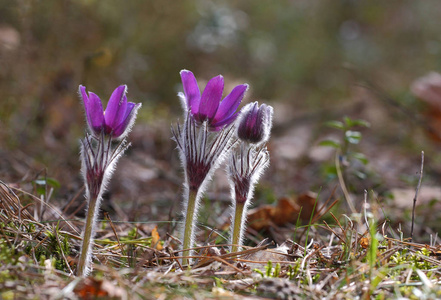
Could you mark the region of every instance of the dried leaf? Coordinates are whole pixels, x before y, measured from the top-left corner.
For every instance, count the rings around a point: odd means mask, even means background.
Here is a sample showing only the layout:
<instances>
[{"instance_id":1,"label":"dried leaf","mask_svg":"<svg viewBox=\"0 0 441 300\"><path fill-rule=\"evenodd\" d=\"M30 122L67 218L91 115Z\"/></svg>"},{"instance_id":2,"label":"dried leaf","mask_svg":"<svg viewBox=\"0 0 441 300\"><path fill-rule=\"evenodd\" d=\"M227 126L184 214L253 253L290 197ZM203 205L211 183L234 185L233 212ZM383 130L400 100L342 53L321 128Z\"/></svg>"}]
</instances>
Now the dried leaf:
<instances>
[{"instance_id":1,"label":"dried leaf","mask_svg":"<svg viewBox=\"0 0 441 300\"><path fill-rule=\"evenodd\" d=\"M157 226L156 225L152 231L152 236L151 247L154 248L158 250L162 250L163 248L163 247L160 242L160 238L159 234L157 230Z\"/></svg>"},{"instance_id":2,"label":"dried leaf","mask_svg":"<svg viewBox=\"0 0 441 300\"><path fill-rule=\"evenodd\" d=\"M297 220L299 211L300 211L300 206L291 199L290 199L286 197L279 199L278 203L273 212L272 219L275 224L279 226L282 226L287 224L288 223L293 223Z\"/></svg>"},{"instance_id":3,"label":"dried leaf","mask_svg":"<svg viewBox=\"0 0 441 300\"><path fill-rule=\"evenodd\" d=\"M84 281L78 285L76 289L74 290L75 294L79 296L79 298L84 299L93 299L97 297L116 298L124 298L126 293L123 289L110 282L106 280L99 280L93 277L89 277L84 279Z\"/></svg>"},{"instance_id":4,"label":"dried leaf","mask_svg":"<svg viewBox=\"0 0 441 300\"><path fill-rule=\"evenodd\" d=\"M296 202L301 209L301 213L300 218L303 223L308 223L311 217L312 212L313 214L314 205L316 201L317 196L316 194L311 192L307 192L302 194L298 196ZM315 213L317 213L318 209L317 210L316 208Z\"/></svg>"},{"instance_id":5,"label":"dried leaf","mask_svg":"<svg viewBox=\"0 0 441 300\"><path fill-rule=\"evenodd\" d=\"M272 216L274 213L275 207L270 205L264 205L249 211L248 217L248 221L249 227L257 231L267 228L271 225L272 221Z\"/></svg>"},{"instance_id":6,"label":"dried leaf","mask_svg":"<svg viewBox=\"0 0 441 300\"><path fill-rule=\"evenodd\" d=\"M277 206L269 205L264 205L249 211L248 217L249 227L257 231L267 228L274 225L283 226L289 223L296 223L300 211L300 220L304 223L309 222L314 206L316 199L316 195L310 192L302 194L295 200L285 197L279 199Z\"/></svg>"},{"instance_id":7,"label":"dried leaf","mask_svg":"<svg viewBox=\"0 0 441 300\"><path fill-rule=\"evenodd\" d=\"M424 76L417 79L412 83L411 88L412 93L421 100L425 102L428 106L424 114L424 121L427 123L428 127L426 130L429 136L435 141L440 142L441 140L441 131L439 130L441 123L441 74L435 72L431 72Z\"/></svg>"},{"instance_id":8,"label":"dried leaf","mask_svg":"<svg viewBox=\"0 0 441 300\"><path fill-rule=\"evenodd\" d=\"M365 249L367 249L369 246L369 238L365 237L364 237L360 239L360 246Z\"/></svg>"}]
</instances>

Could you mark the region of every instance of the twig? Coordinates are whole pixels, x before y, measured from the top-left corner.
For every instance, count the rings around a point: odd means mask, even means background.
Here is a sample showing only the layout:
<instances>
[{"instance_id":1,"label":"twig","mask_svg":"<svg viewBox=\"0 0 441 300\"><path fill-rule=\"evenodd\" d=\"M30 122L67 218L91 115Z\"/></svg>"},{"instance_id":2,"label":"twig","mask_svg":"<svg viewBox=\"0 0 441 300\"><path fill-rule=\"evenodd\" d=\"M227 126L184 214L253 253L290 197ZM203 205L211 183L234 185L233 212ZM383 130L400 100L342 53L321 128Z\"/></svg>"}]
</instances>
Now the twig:
<instances>
[{"instance_id":1,"label":"twig","mask_svg":"<svg viewBox=\"0 0 441 300\"><path fill-rule=\"evenodd\" d=\"M335 204L340 200L338 199L334 200L331 204L330 206L326 207L331 199L334 195L337 188L337 186L335 186L331 193L331 194L325 202L317 211L315 214L314 218L312 219L312 223L314 223L320 218L330 211ZM322 212L324 208L326 208L324 212ZM299 216L300 218L300 213L302 212L299 212Z\"/></svg>"},{"instance_id":2,"label":"twig","mask_svg":"<svg viewBox=\"0 0 441 300\"><path fill-rule=\"evenodd\" d=\"M356 214L356 210L354 206L351 198L346 186L343 176L340 163L341 151L338 149L336 152L335 161L336 169L339 182L339 183L344 195L352 214Z\"/></svg>"},{"instance_id":3,"label":"twig","mask_svg":"<svg viewBox=\"0 0 441 300\"><path fill-rule=\"evenodd\" d=\"M419 190L421 186L423 173L424 161L424 151L422 151L421 154L421 165L419 181L417 187L416 186L415 196L413 200L412 218L411 231L411 235L410 239L411 241L413 240L414 222L415 213L416 203L418 195Z\"/></svg>"},{"instance_id":4,"label":"twig","mask_svg":"<svg viewBox=\"0 0 441 300\"><path fill-rule=\"evenodd\" d=\"M123 254L125 254L119 238L114 225L110 217L107 212L104 212L104 218L108 220L115 237L116 237L118 245L120 248Z\"/></svg>"},{"instance_id":5,"label":"twig","mask_svg":"<svg viewBox=\"0 0 441 300\"><path fill-rule=\"evenodd\" d=\"M370 228L367 215L367 209L369 208L369 204L367 202L367 195L368 193L366 189L364 191L364 212L365 222L368 230L370 230Z\"/></svg>"}]
</instances>

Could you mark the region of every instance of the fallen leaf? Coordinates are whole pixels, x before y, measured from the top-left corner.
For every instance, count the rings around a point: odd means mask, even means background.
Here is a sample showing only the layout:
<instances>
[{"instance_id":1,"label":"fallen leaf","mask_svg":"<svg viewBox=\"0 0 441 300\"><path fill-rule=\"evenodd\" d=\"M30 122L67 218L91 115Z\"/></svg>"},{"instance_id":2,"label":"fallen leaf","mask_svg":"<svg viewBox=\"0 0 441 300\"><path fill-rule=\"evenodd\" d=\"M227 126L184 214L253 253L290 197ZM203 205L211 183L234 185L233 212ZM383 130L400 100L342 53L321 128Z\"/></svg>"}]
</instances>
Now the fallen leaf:
<instances>
[{"instance_id":1,"label":"fallen leaf","mask_svg":"<svg viewBox=\"0 0 441 300\"><path fill-rule=\"evenodd\" d=\"M249 211L248 216L248 221L249 227L257 231L267 228L271 225L273 212L275 209L275 207L270 205L264 205Z\"/></svg>"},{"instance_id":2,"label":"fallen leaf","mask_svg":"<svg viewBox=\"0 0 441 300\"><path fill-rule=\"evenodd\" d=\"M427 104L428 108L424 112L424 119L427 124L426 131L431 139L437 142L441 142L441 133L440 129L441 123L441 74L435 72L431 72L424 76L417 79L412 83L411 88L412 93Z\"/></svg>"},{"instance_id":3,"label":"fallen leaf","mask_svg":"<svg viewBox=\"0 0 441 300\"><path fill-rule=\"evenodd\" d=\"M158 250L162 250L163 248L163 247L160 242L160 238L159 234L157 230L157 226L156 225L152 231L152 236L151 247L154 248Z\"/></svg>"},{"instance_id":4,"label":"fallen leaf","mask_svg":"<svg viewBox=\"0 0 441 300\"><path fill-rule=\"evenodd\" d=\"M264 269L266 265L255 263L253 262L260 262L264 261L265 262L272 261L273 263L282 262L292 261L299 256L297 252L298 249L296 244L289 240L288 240L276 248L261 250L252 253L244 256L243 258L247 260L247 264L252 268Z\"/></svg>"},{"instance_id":5,"label":"fallen leaf","mask_svg":"<svg viewBox=\"0 0 441 300\"><path fill-rule=\"evenodd\" d=\"M106 280L100 280L92 277L88 277L76 287L74 291L76 295L77 295L82 299L95 299L96 297L117 298L121 298L119 299L125 298L125 291L121 288L110 282Z\"/></svg>"},{"instance_id":6,"label":"fallen leaf","mask_svg":"<svg viewBox=\"0 0 441 300\"><path fill-rule=\"evenodd\" d=\"M264 205L249 211L248 216L248 221L249 227L257 231L267 228L274 225L283 226L289 223L296 223L300 213L300 221L303 223L308 223L312 214L317 195L311 192L300 194L296 200L286 197L284 197L279 199L276 206L272 205ZM316 206L315 214L318 211Z\"/></svg>"},{"instance_id":7,"label":"fallen leaf","mask_svg":"<svg viewBox=\"0 0 441 300\"><path fill-rule=\"evenodd\" d=\"M369 238L365 237L364 237L360 239L360 246L365 249L367 249L369 246Z\"/></svg>"},{"instance_id":8,"label":"fallen leaf","mask_svg":"<svg viewBox=\"0 0 441 300\"><path fill-rule=\"evenodd\" d=\"M291 199L285 197L280 199L279 200L277 204L277 205L273 211L272 218L273 221L276 225L281 226L294 222L297 220L299 211L300 211L300 207L296 202Z\"/></svg>"},{"instance_id":9,"label":"fallen leaf","mask_svg":"<svg viewBox=\"0 0 441 300\"><path fill-rule=\"evenodd\" d=\"M315 203L317 198L316 194L312 192L308 192L302 194L298 196L297 201L298 206L302 207L300 218L303 222L304 223L308 223L310 219L313 212ZM318 208L317 205L314 214L318 212Z\"/></svg>"}]
</instances>

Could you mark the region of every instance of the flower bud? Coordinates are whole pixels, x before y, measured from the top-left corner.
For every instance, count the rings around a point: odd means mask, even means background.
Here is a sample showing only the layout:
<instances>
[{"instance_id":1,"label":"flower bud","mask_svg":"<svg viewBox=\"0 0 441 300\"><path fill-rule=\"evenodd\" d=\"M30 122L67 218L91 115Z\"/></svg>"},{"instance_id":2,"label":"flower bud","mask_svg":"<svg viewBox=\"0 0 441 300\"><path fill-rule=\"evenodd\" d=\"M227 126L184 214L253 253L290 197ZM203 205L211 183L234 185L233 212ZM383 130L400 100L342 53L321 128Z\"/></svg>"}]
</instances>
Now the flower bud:
<instances>
[{"instance_id":1,"label":"flower bud","mask_svg":"<svg viewBox=\"0 0 441 300\"><path fill-rule=\"evenodd\" d=\"M237 136L243 141L252 144L258 145L264 143L269 139L272 123L273 108L269 105L263 104L259 107L257 102L247 104L242 110L241 115L238 123Z\"/></svg>"}]
</instances>

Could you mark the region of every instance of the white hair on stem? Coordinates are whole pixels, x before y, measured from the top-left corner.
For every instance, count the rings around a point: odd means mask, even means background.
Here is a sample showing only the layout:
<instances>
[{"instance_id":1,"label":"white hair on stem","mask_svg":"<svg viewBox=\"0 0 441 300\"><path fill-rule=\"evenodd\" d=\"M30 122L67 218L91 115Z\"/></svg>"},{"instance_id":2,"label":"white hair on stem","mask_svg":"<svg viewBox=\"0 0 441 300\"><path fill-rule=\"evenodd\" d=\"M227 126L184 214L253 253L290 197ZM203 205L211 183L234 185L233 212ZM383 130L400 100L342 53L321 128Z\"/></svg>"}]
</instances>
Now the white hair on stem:
<instances>
[{"instance_id":1,"label":"white hair on stem","mask_svg":"<svg viewBox=\"0 0 441 300\"><path fill-rule=\"evenodd\" d=\"M228 126L224 128L219 132L213 132L209 131L207 122L204 122L198 126L195 121L191 116L191 112L187 111L186 118L182 127L178 124L176 129L172 127L173 138L177 144L185 178L183 196L183 225L181 228L181 234L184 238L184 245L194 245L195 227L200 205L201 198L206 189L208 183L211 179L214 172L219 166L236 143L238 139L233 139L235 130L233 126ZM195 212L189 215L188 212L189 208ZM189 241L185 240L186 234L189 235ZM185 231L191 230L190 234ZM194 198L190 200L190 196Z\"/></svg>"},{"instance_id":2,"label":"white hair on stem","mask_svg":"<svg viewBox=\"0 0 441 300\"><path fill-rule=\"evenodd\" d=\"M230 244L243 245L243 238L246 226L247 216L248 209L252 202L255 186L260 177L269 164L269 153L265 145L258 147L242 142L239 148L231 154L227 166L227 172L230 185L232 204ZM232 251L239 248L235 246L231 246Z\"/></svg>"},{"instance_id":3,"label":"white hair on stem","mask_svg":"<svg viewBox=\"0 0 441 300\"><path fill-rule=\"evenodd\" d=\"M81 251L77 271L77 276L87 276L92 271L92 242L95 236L96 230L96 225L103 194L106 190L111 177L115 169L117 163L119 159L130 145L124 139L119 141L116 147L112 147L112 139L105 136L103 131L99 138L87 134L85 139L81 140L81 156L82 164L81 171L84 179L86 191L85 196L88 204L86 210L86 223L82 235L83 242L81 246Z\"/></svg>"}]
</instances>

